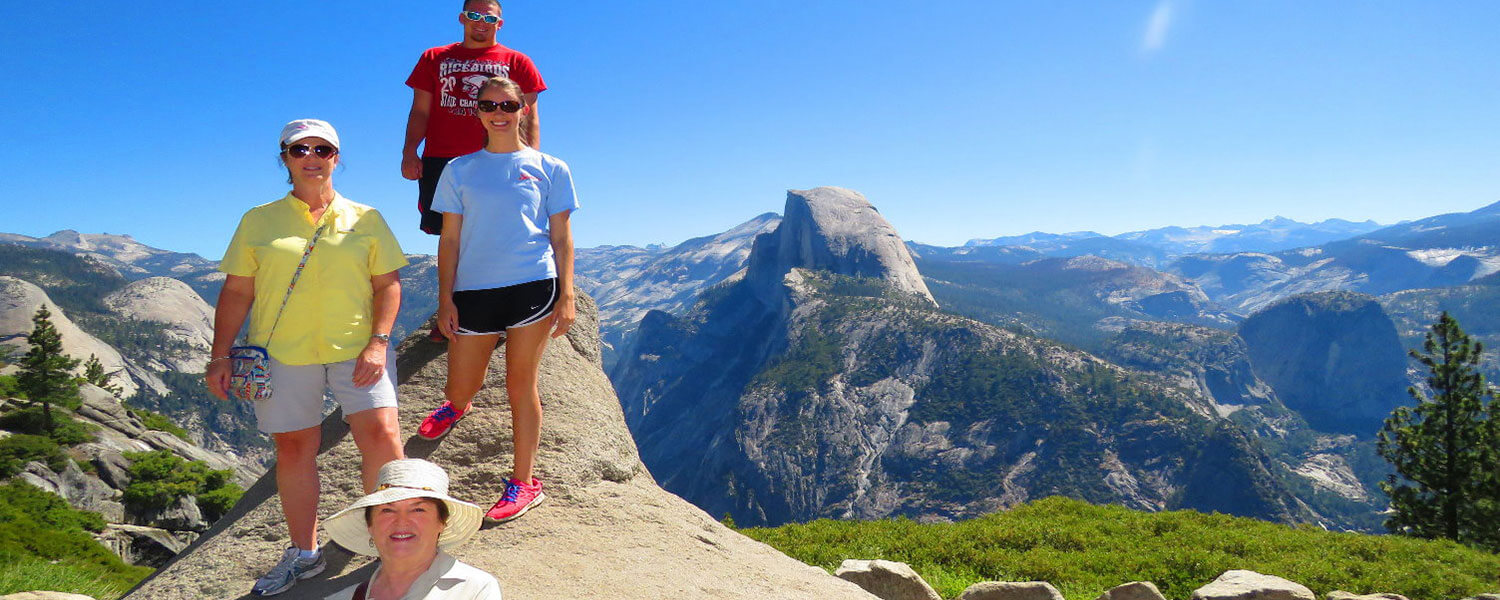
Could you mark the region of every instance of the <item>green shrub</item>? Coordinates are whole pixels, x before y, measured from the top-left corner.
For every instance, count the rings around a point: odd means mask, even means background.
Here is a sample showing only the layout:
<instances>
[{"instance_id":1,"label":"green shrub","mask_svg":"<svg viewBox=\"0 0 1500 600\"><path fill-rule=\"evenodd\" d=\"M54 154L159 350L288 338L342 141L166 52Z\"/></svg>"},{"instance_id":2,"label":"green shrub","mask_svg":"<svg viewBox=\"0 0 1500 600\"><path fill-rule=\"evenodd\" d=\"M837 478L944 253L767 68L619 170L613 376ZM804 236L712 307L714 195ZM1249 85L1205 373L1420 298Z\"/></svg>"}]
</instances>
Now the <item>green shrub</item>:
<instances>
[{"instance_id":1,"label":"green shrub","mask_svg":"<svg viewBox=\"0 0 1500 600\"><path fill-rule=\"evenodd\" d=\"M1055 497L1028 503L1014 509L956 523L921 524L905 519L860 522L823 520L779 527L746 529L744 533L805 562L831 570L845 559L885 559L908 563L946 598L953 598L967 586L980 581L1050 581L1071 600L1091 600L1115 585L1138 580L1153 581L1167 598L1183 599L1228 569L1246 569L1282 577L1307 585L1320 597L1337 588L1358 593L1395 592L1416 600L1461 598L1500 589L1500 556L1445 541L1427 541L1399 536L1328 532L1309 526L1293 527L1241 517L1185 511L1149 513Z\"/></svg>"},{"instance_id":2,"label":"green shrub","mask_svg":"<svg viewBox=\"0 0 1500 600\"><path fill-rule=\"evenodd\" d=\"M245 492L238 484L228 483L222 486L200 494L196 498L196 502L206 521L213 522L225 515L235 504Z\"/></svg>"},{"instance_id":3,"label":"green shrub","mask_svg":"<svg viewBox=\"0 0 1500 600\"><path fill-rule=\"evenodd\" d=\"M142 421L143 425L148 429L169 433L185 441L191 442L188 431L179 426L164 415L146 409L134 408L128 408L130 412Z\"/></svg>"},{"instance_id":4,"label":"green shrub","mask_svg":"<svg viewBox=\"0 0 1500 600\"><path fill-rule=\"evenodd\" d=\"M22 434L15 434L0 440L0 477L8 478L20 472L29 461L41 461L55 471L60 471L66 467L67 458L55 440L45 436Z\"/></svg>"},{"instance_id":5,"label":"green shrub","mask_svg":"<svg viewBox=\"0 0 1500 600\"><path fill-rule=\"evenodd\" d=\"M74 445L94 440L94 426L77 421L69 412L55 407L51 410L54 426L53 430L49 435L46 430L46 417L42 406L27 406L12 410L0 416L0 429L20 433L38 435L46 435L61 445Z\"/></svg>"},{"instance_id":6,"label":"green shrub","mask_svg":"<svg viewBox=\"0 0 1500 600\"><path fill-rule=\"evenodd\" d=\"M0 486L0 594L39 589L85 593L100 598L114 597L151 572L148 568L127 565L115 554L94 540L89 532L102 531L105 522L98 514L74 510L57 496L21 482L8 482Z\"/></svg>"},{"instance_id":7,"label":"green shrub","mask_svg":"<svg viewBox=\"0 0 1500 600\"><path fill-rule=\"evenodd\" d=\"M0 375L0 398L24 398L24 394L20 391L17 379L14 375ZM11 363L10 357L0 358L0 364L7 364Z\"/></svg>"},{"instance_id":8,"label":"green shrub","mask_svg":"<svg viewBox=\"0 0 1500 600\"><path fill-rule=\"evenodd\" d=\"M138 510L164 508L184 497L193 496L208 521L212 521L222 516L243 495L243 490L231 481L233 473L227 470L213 470L201 461L189 461L164 449L152 452L128 453L124 456L133 462L129 470L133 479L124 492L123 500L126 505Z\"/></svg>"}]
</instances>

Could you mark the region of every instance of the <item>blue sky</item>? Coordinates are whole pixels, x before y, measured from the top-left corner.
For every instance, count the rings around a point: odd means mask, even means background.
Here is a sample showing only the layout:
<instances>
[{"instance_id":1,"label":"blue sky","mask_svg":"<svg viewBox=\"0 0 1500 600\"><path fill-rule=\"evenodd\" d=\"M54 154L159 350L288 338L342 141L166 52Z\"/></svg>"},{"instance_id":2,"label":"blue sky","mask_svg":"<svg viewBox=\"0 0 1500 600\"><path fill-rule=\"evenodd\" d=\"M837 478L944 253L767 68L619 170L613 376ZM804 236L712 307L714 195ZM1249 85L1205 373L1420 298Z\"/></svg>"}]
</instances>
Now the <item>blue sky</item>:
<instances>
[{"instance_id":1,"label":"blue sky","mask_svg":"<svg viewBox=\"0 0 1500 600\"><path fill-rule=\"evenodd\" d=\"M967 2L814 1L627 2L509 0L500 42L531 54L551 88L541 96L543 149L571 163L584 208L573 222L578 245L670 243L721 231L763 212L780 212L786 190L833 184L861 191L910 240L945 245L1036 230L1120 232L1164 226L1255 222L1277 214L1305 221L1335 217L1388 222L1472 209L1500 200L1500 37L1500 4L1485 2ZM281 196L287 188L275 159L275 137L284 121L305 116L330 120L342 133L344 164L334 183L347 196L383 210L408 252L433 252L435 239L416 232L415 184L399 177L399 151L411 92L402 84L422 48L458 40L457 1L268 2L238 3L64 4L8 2L0 12L0 71L6 90L0 108L0 231L41 236L59 229L130 234L150 245L218 257L243 210Z\"/></svg>"}]
</instances>

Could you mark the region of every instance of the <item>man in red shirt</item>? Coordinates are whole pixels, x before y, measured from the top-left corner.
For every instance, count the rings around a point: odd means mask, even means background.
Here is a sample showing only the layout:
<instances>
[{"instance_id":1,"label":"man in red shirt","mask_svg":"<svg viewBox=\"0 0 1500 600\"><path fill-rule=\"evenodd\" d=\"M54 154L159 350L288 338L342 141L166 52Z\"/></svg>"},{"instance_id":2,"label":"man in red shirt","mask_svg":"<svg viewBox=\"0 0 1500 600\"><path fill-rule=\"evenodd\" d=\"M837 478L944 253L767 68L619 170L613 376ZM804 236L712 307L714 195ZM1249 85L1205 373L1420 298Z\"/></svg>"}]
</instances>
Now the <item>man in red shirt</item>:
<instances>
[{"instance_id":1,"label":"man in red shirt","mask_svg":"<svg viewBox=\"0 0 1500 600\"><path fill-rule=\"evenodd\" d=\"M497 43L496 34L503 24L500 3L495 0L467 0L458 18L464 29L462 42L428 49L423 53L406 82L413 90L413 101L407 124L401 167L403 178L420 181L418 205L422 215L420 227L426 234L439 235L442 224L442 214L429 210L438 179L447 163L454 158L480 150L484 146L485 133L476 115L476 91L485 78L496 75L507 77L520 85L530 112L523 135L527 144L534 148L538 146L539 135L537 95L547 87L529 57ZM425 141L420 158L416 148Z\"/></svg>"}]
</instances>

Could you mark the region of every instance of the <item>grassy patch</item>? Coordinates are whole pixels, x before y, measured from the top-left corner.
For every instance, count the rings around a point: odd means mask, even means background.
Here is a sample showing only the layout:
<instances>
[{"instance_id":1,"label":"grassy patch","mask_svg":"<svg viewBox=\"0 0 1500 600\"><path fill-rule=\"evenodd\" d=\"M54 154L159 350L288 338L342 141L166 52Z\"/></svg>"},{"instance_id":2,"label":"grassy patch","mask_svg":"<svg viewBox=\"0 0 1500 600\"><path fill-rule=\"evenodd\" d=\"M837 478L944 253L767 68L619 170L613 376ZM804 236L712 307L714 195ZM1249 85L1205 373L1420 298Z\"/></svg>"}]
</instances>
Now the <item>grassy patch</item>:
<instances>
[{"instance_id":1,"label":"grassy patch","mask_svg":"<svg viewBox=\"0 0 1500 600\"><path fill-rule=\"evenodd\" d=\"M946 598L954 598L968 585L981 581L1049 581L1071 600L1091 600L1113 586L1137 580L1153 581L1170 600L1187 600L1193 591L1229 569L1245 569L1283 577L1307 586L1320 597L1336 588L1357 593L1396 592L1416 600L1452 599L1500 590L1500 556L1451 543L1402 537L1329 532L1309 527L1296 528L1252 519L1186 511L1150 513L1053 497L1029 503L1012 510L956 523L921 524L904 519L861 522L822 520L773 528L754 528L741 531L807 563L833 570L845 559L885 559L908 563Z\"/></svg>"},{"instance_id":2,"label":"grassy patch","mask_svg":"<svg viewBox=\"0 0 1500 600\"><path fill-rule=\"evenodd\" d=\"M21 482L10 482L0 486L0 594L37 589L83 593L102 599L115 597L151 572L149 568L127 565L117 556L93 539L89 532L102 530L104 523L99 514L74 510L61 498Z\"/></svg>"},{"instance_id":3,"label":"grassy patch","mask_svg":"<svg viewBox=\"0 0 1500 600\"><path fill-rule=\"evenodd\" d=\"M64 562L57 563L32 558L0 564L0 595L43 590L80 594L101 600L118 598L134 584L117 581L107 578L101 579L99 573Z\"/></svg>"}]
</instances>

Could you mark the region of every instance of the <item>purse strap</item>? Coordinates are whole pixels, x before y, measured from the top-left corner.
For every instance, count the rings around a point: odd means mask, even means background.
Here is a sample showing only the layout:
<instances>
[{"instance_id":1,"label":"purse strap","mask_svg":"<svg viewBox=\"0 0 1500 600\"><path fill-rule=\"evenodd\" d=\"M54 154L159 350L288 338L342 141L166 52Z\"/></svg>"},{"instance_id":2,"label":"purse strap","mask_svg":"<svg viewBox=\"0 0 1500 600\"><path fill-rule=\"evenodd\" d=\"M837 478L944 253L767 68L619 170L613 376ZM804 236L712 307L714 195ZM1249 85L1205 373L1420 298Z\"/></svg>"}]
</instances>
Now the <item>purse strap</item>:
<instances>
[{"instance_id":1,"label":"purse strap","mask_svg":"<svg viewBox=\"0 0 1500 600\"><path fill-rule=\"evenodd\" d=\"M281 303L266 342L265 346L268 350L276 328L293 290L300 277L312 251L328 224L324 224L318 228L306 247Z\"/></svg>"}]
</instances>

